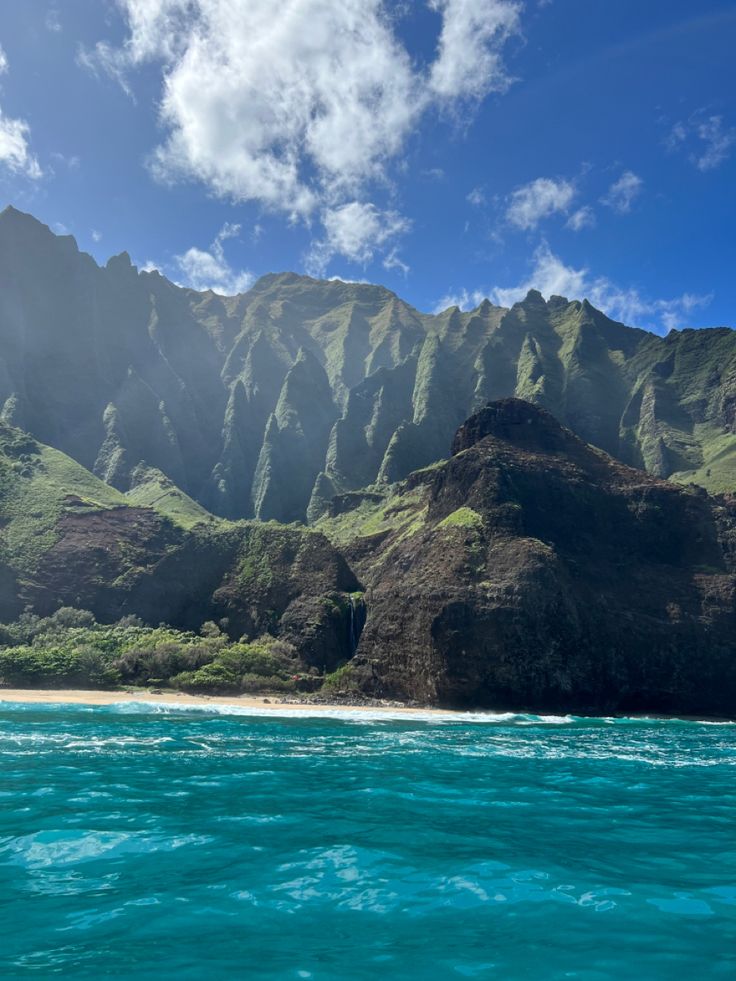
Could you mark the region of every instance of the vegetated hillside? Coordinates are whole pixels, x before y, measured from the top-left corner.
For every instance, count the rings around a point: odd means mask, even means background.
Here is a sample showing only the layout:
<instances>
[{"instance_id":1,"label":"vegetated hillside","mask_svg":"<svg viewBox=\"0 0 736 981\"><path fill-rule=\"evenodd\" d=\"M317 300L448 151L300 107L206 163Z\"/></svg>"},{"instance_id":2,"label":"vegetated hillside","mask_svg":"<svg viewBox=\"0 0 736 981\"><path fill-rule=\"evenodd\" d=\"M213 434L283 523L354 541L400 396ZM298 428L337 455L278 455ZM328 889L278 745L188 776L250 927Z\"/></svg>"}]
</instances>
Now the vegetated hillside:
<instances>
[{"instance_id":1,"label":"vegetated hillside","mask_svg":"<svg viewBox=\"0 0 736 981\"><path fill-rule=\"evenodd\" d=\"M372 485L385 486L446 455L457 426L490 399L515 395L547 408L585 440L655 475L696 482L716 491L736 489L736 334L728 329L674 332L664 339L614 322L586 303L532 293L508 311L485 302L469 313L453 308L435 316L422 314L379 285L319 281L289 273L262 277L245 295L226 297L179 288L157 273L138 272L124 252L101 268L67 236L57 236L33 218L9 207L0 216L0 410L3 419L67 454L121 492L147 484L146 495L157 494L155 482L167 478L182 494L179 507L191 511L188 499L223 517L316 521L333 495Z\"/></svg>"},{"instance_id":2,"label":"vegetated hillside","mask_svg":"<svg viewBox=\"0 0 736 981\"><path fill-rule=\"evenodd\" d=\"M16 429L0 425L0 620L13 623L0 629L0 681L29 684L167 682L192 690L231 691L327 685L330 693L398 698L439 705L593 712L650 711L736 715L736 503L732 496L711 497L700 488L684 488L623 465L562 427L544 409L509 398L484 407L457 431L450 459L419 470L390 488L337 494L313 529L256 521L214 519L154 470L139 468L129 496L109 487L68 457Z\"/></svg>"},{"instance_id":3,"label":"vegetated hillside","mask_svg":"<svg viewBox=\"0 0 736 981\"><path fill-rule=\"evenodd\" d=\"M86 610L105 624L133 614L153 626L163 622L185 630L199 630L206 621L219 622L226 636L254 641L266 634L283 641L301 666L330 670L351 655L351 594L358 590L358 582L337 550L319 532L269 523L219 521L208 515L154 472L139 473L131 499L105 484L69 457L42 444L17 429L0 424L0 622L15 621L26 609L45 618L63 606Z\"/></svg>"},{"instance_id":4,"label":"vegetated hillside","mask_svg":"<svg viewBox=\"0 0 736 981\"><path fill-rule=\"evenodd\" d=\"M338 497L318 526L341 548L366 587L367 621L354 658L342 671L342 688L444 705L582 712L647 711L736 714L736 501L709 497L702 489L682 488L626 466L586 444L539 407L510 398L485 407L458 430L451 460L415 473L385 497L355 494Z\"/></svg>"}]
</instances>

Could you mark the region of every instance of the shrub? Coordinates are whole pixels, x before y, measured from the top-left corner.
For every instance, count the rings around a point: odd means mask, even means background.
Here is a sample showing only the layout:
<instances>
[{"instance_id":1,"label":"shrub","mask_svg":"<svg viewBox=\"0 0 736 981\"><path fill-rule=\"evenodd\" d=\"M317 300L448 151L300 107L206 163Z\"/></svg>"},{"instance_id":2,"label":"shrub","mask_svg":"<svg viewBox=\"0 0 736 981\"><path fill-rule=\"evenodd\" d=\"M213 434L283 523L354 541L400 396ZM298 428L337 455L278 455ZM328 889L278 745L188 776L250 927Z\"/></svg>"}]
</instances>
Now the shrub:
<instances>
[{"instance_id":1,"label":"shrub","mask_svg":"<svg viewBox=\"0 0 736 981\"><path fill-rule=\"evenodd\" d=\"M119 682L119 675L102 652L89 645L73 649L54 646L44 648L26 646L0 649L0 676L4 683L22 686L43 683L53 686L72 685L99 687L108 687Z\"/></svg>"},{"instance_id":2,"label":"shrub","mask_svg":"<svg viewBox=\"0 0 736 981\"><path fill-rule=\"evenodd\" d=\"M287 647L269 639L262 640L250 644L244 643L233 644L219 652L214 660L195 671L185 671L171 679L174 685L185 690L229 693L238 691L273 690L275 682L283 683L293 679L297 667Z\"/></svg>"},{"instance_id":3,"label":"shrub","mask_svg":"<svg viewBox=\"0 0 736 981\"><path fill-rule=\"evenodd\" d=\"M323 684L323 688L329 691L352 691L356 689L356 685L352 675L352 666L349 662L342 665L331 673L326 675Z\"/></svg>"},{"instance_id":4,"label":"shrub","mask_svg":"<svg viewBox=\"0 0 736 981\"><path fill-rule=\"evenodd\" d=\"M289 644L268 636L254 642L231 643L218 625L210 622L204 624L199 635L162 625L154 628L145 626L136 617L126 617L114 624L98 624L88 611L63 608L45 619L27 612L13 624L0 625L0 682L8 685L57 687L65 685L108 687L124 682L142 685L167 684L193 691L231 692L263 690L294 690L300 667Z\"/></svg>"}]
</instances>

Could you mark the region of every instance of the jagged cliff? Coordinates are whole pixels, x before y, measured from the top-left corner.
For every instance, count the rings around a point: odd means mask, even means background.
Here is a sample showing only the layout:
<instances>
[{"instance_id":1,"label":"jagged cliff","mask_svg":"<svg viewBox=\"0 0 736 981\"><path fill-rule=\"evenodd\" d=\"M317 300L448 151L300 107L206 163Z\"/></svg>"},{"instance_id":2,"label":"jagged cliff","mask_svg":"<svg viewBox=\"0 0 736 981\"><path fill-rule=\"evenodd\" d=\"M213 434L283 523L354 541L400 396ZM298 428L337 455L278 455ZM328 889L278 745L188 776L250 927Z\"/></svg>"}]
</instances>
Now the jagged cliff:
<instances>
[{"instance_id":1,"label":"jagged cliff","mask_svg":"<svg viewBox=\"0 0 736 981\"><path fill-rule=\"evenodd\" d=\"M281 274L263 277L248 293L230 298L179 288L157 273L138 272L124 253L101 268L67 236L57 236L33 218L8 207L0 216L0 412L4 420L67 454L119 491L129 491L140 467L156 469L197 503L224 517L317 521L333 494L394 482L447 454L455 429L489 399L515 395L545 407L583 438L625 462L660 476L693 481L718 491L736 488L736 334L728 329L675 332L663 338L613 322L586 303L532 293L508 311L485 302L469 313L453 308L433 317L419 312L382 287Z\"/></svg>"},{"instance_id":2,"label":"jagged cliff","mask_svg":"<svg viewBox=\"0 0 736 981\"><path fill-rule=\"evenodd\" d=\"M681 488L626 466L581 441L543 409L510 398L482 409L458 430L448 462L415 473L383 500L354 494L335 499L320 526L347 556L366 588L367 620L355 655L342 677L345 688L445 705L584 712L652 711L733 715L736 711L736 503L733 498L711 498L702 490Z\"/></svg>"}]
</instances>

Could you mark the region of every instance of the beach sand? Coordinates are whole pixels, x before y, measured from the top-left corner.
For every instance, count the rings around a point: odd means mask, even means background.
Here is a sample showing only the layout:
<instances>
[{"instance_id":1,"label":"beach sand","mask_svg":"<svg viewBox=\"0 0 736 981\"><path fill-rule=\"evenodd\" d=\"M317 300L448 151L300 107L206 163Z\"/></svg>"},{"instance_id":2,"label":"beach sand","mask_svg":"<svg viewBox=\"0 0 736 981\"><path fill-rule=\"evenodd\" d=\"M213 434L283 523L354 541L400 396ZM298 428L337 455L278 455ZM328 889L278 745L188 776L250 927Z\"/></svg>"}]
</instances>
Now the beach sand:
<instances>
[{"instance_id":1,"label":"beach sand","mask_svg":"<svg viewBox=\"0 0 736 981\"><path fill-rule=\"evenodd\" d=\"M440 713L447 714L446 710L401 706L394 703L353 705L346 703L317 703L306 701L284 701L275 696L240 695L224 696L191 695L174 691L126 690L30 689L16 689L0 688L0 703L77 704L92 706L118 705L128 703L170 704L185 707L206 708L210 706L228 706L240 710L255 709L281 711L286 710L307 711L311 714L357 711L373 712L382 710L409 715L414 714Z\"/></svg>"}]
</instances>

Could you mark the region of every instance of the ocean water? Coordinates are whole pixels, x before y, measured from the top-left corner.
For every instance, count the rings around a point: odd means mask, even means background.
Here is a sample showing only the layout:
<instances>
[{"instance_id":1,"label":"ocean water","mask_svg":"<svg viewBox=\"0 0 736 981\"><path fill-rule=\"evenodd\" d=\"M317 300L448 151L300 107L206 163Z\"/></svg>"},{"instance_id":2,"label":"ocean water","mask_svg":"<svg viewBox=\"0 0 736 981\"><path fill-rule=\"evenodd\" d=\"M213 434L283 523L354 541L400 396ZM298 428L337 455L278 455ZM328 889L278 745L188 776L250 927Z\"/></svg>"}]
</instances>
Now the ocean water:
<instances>
[{"instance_id":1,"label":"ocean water","mask_svg":"<svg viewBox=\"0 0 736 981\"><path fill-rule=\"evenodd\" d=\"M148 706L106 707L0 705L0 978L130 979L450 979L731 979L736 977L736 726L674 721L475 716L398 718L382 713L306 717L294 713L253 715Z\"/></svg>"}]
</instances>

